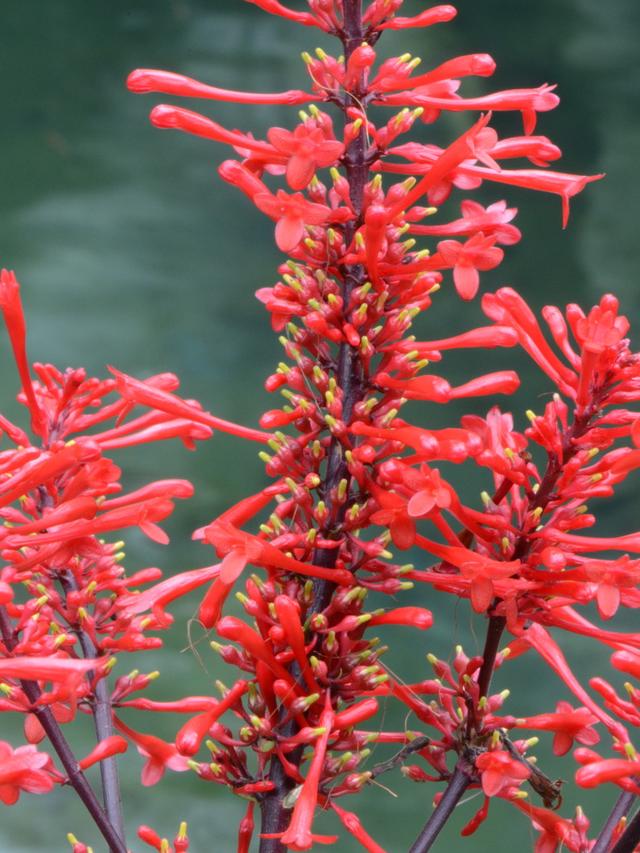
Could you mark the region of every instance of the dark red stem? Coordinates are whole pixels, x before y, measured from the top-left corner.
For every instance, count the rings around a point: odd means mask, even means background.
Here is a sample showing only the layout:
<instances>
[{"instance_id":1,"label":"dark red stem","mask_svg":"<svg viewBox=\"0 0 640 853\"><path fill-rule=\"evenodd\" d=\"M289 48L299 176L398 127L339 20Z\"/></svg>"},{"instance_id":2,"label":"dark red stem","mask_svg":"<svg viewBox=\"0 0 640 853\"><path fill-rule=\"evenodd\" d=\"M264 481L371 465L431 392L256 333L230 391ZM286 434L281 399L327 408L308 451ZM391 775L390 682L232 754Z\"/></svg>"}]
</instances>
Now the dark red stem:
<instances>
[{"instance_id":1,"label":"dark red stem","mask_svg":"<svg viewBox=\"0 0 640 853\"><path fill-rule=\"evenodd\" d=\"M537 509L545 510L552 498L556 485L564 467L578 451L577 441L588 429L591 421L597 410L598 402L595 398L590 407L582 415L576 415L571 428L564 438L561 458L555 455L549 458L543 479L535 496L530 500L527 514ZM478 678L481 696L487 696L495 664L495 660L502 634L506 625L506 620L501 616L491 615L488 625L482 666ZM526 558L531 547L531 540L524 531L520 536L513 550L512 559L517 560Z\"/></svg>"},{"instance_id":2,"label":"dark red stem","mask_svg":"<svg viewBox=\"0 0 640 853\"><path fill-rule=\"evenodd\" d=\"M107 843L110 853L127 853L127 849L121 837L100 804L94 792L80 768L76 757L49 707L36 705L41 697L41 692L36 682L29 680L20 680L21 687L32 706L32 710L39 721L67 774L69 782L86 808L103 837ZM0 630L6 648L11 651L15 645L11 623L5 609L0 606Z\"/></svg>"},{"instance_id":3,"label":"dark red stem","mask_svg":"<svg viewBox=\"0 0 640 853\"><path fill-rule=\"evenodd\" d=\"M640 812L638 812L627 826L625 830L613 848L611 853L633 853L640 841Z\"/></svg>"},{"instance_id":4,"label":"dark red stem","mask_svg":"<svg viewBox=\"0 0 640 853\"><path fill-rule=\"evenodd\" d=\"M552 499L554 490L563 468L579 449L576 442L588 429L591 421L598 409L598 395L594 392L594 399L589 409L582 414L576 416L571 428L564 438L561 458L554 455L549 458L543 479L536 494L529 502L528 513L538 508L544 510ZM430 817L414 845L411 849L411 853L422 853L429 849L472 779L467 773L459 772L460 760L440 802ZM501 639L506 625L506 620L502 615L490 615L483 653L483 661L478 676L479 696L487 696L489 690ZM514 548L512 559L526 559L531 546L530 538L524 531L519 537ZM467 738L473 737L474 720L473 711L470 707L467 731ZM443 802L452 803L442 820ZM428 846L416 846L426 837L428 841ZM499 604L499 600L493 603L493 607Z\"/></svg>"},{"instance_id":5,"label":"dark red stem","mask_svg":"<svg viewBox=\"0 0 640 853\"><path fill-rule=\"evenodd\" d=\"M598 836L594 845L591 849L590 853L607 853L613 833L622 818L626 816L630 810L636 797L635 793L623 791L618 798L603 827Z\"/></svg>"},{"instance_id":6,"label":"dark red stem","mask_svg":"<svg viewBox=\"0 0 640 853\"><path fill-rule=\"evenodd\" d=\"M468 786L473 781L466 761L460 758L442 797L416 840L410 849L410 853L425 853L430 850L437 837L456 807Z\"/></svg>"},{"instance_id":7,"label":"dark red stem","mask_svg":"<svg viewBox=\"0 0 640 853\"><path fill-rule=\"evenodd\" d=\"M369 167L366 157L366 138L364 129L348 148L344 160L346 176L350 186L350 198L357 218L345 226L345 244L349 244L361 222L364 192L369 175ZM334 508L332 497L343 479L350 479L340 440L334 437L330 446L322 490L328 512L327 526L323 533L323 538L339 538L346 508L346 503ZM261 833L283 833L289 821L290 811L284 808L283 801L293 786L280 761L274 756L271 760L269 778L276 786L261 802ZM343 393L342 421L349 423L354 406L363 394L361 367L357 349L343 342L339 347L336 374L337 382ZM362 0L344 0L344 24L341 36L347 61L352 52L363 42L365 34L362 22ZM343 267L343 303L347 311L353 289L363 284L367 276L361 264ZM336 586L327 580L315 580L313 586L313 599L307 615L320 612L328 606ZM313 564L327 568L335 568L338 548L316 548L312 558ZM286 853L279 839L261 838L260 853ZM302 748L289 754L288 760L296 764L301 760ZM284 737L294 733L294 724L289 722L290 732L285 728L282 732ZM353 92L358 99L363 93Z\"/></svg>"}]
</instances>

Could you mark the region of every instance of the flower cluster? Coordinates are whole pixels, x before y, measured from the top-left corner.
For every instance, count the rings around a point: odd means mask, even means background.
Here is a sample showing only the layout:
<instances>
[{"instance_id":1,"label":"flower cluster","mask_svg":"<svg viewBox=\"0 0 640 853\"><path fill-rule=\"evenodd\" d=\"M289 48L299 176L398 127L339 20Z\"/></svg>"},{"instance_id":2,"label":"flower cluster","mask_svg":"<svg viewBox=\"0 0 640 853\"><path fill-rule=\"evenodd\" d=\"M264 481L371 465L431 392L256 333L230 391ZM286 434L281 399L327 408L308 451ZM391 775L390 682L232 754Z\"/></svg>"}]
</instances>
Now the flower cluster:
<instances>
[{"instance_id":1,"label":"flower cluster","mask_svg":"<svg viewBox=\"0 0 640 853\"><path fill-rule=\"evenodd\" d=\"M316 831L317 809L324 810L369 852L383 849L341 802L397 767L411 780L446 786L411 851L425 853L467 788L482 791L482 806L461 831L470 836L482 824L495 797L509 801L540 832L536 850L604 851L626 834L623 819L639 789L640 766L628 727L640 724L640 689L627 685L628 700L601 677L590 682L600 702L575 677L557 638L568 632L613 648L613 667L640 678L640 639L604 625L619 609L639 607L640 533L609 538L585 533L597 521L587 503L608 496L640 465L640 414L629 407L640 400L640 357L630 350L627 321L609 294L586 313L576 305L544 308L545 330L523 297L509 287L481 296L487 325L420 342L410 331L417 316L435 306L443 284L468 301L521 235L506 199L483 205L465 196L454 213L439 213L451 196L498 184L558 194L566 226L571 198L600 176L573 175L548 168L562 153L548 138L534 134L539 114L559 104L552 85L465 98L459 91L465 77L491 77L496 64L486 53L457 57L422 73L410 54L379 61L376 46L384 31L438 25L455 17L454 6L442 5L402 18L402 0L308 0L308 11L296 11L275 0L248 0L266 12L337 37L343 55L302 54L310 80L306 88L266 94L230 91L168 71L139 69L127 78L131 91L220 101L303 106L293 128L272 127L262 140L179 106L157 105L150 121L232 147L233 153L218 173L274 222L276 246L286 255L274 284L257 290L283 347L284 359L264 384L285 401L262 415L259 430L230 424L177 395L173 375L137 380L116 371L104 382L37 364L33 383L24 348L24 325L14 277L3 272L1 298L36 442L4 418L0 425L14 447L0 455L4 561L0 585L4 708L27 713L27 739L59 741L59 723L72 720L77 708L94 712L100 742L87 761L108 761L131 740L145 760L141 782L153 786L168 770L193 772L206 783L223 785L250 802L238 829L238 853L249 853L260 808L260 853L307 850L339 839ZM190 447L215 428L266 446L259 453L271 482L198 529L193 536L215 552L217 563L160 580L154 568L127 578L120 564L122 543L107 544L97 535L136 526L159 543L167 540L159 524L192 488L183 481L163 481L120 495L119 472L104 451L177 436ZM170 625L169 603L199 586L207 586L197 613L215 652L241 675L217 693L162 702L132 695L153 678L134 673L105 688L113 652L151 648L160 641L147 633ZM434 674L410 685L384 666L385 645L369 632L393 625L426 632L434 622L436 592L466 599L488 624L484 649L470 656L458 646L447 661L427 655ZM515 393L520 379L511 368L479 375L471 366L465 382L453 386L438 369L451 351L520 347L546 375L554 392L541 415L529 410L524 430L493 398ZM575 751L577 785L587 788L614 781L624 794L594 846L585 812L560 817L561 788L529 756L538 739L531 732L550 732L556 756ZM506 713L507 690L491 693L493 673L533 649L576 698L520 718ZM36 747L8 748L0 760L0 791L6 801L66 779ZM440 430L410 423L400 415L409 400L439 405L480 397L489 399L489 411ZM417 121L429 125L448 112L471 112L466 130L444 147L402 140ZM129 726L126 709L182 714L185 719L171 743ZM488 484L480 506L468 506L457 491L455 465L483 468ZM502 110L521 114L523 135L500 139L490 120ZM380 711L380 701L397 703L412 728L389 729ZM138 837L157 851L170 851L170 842L143 826ZM592 750L607 733L614 758ZM411 547L421 563L402 563L396 554ZM388 759L373 764L372 749L397 749ZM181 827L172 849L187 850L186 826ZM245 616L226 612L234 590ZM134 405L149 411L127 420ZM72 837L75 853L88 849ZM530 804L527 787L542 801Z\"/></svg>"},{"instance_id":2,"label":"flower cluster","mask_svg":"<svg viewBox=\"0 0 640 853\"><path fill-rule=\"evenodd\" d=\"M378 850L353 813L344 812L335 802L375 779L378 766L367 761L372 743L398 743L398 765L412 752L426 764L403 767L408 778L481 786L487 799L465 835L485 820L490 797L505 797L524 810L547 844L586 850L586 819L560 820L549 809L559 803L559 790L525 756L535 739L510 739L515 731L551 731L557 754L598 742L597 723L609 731L618 752L632 749L625 727L596 703L573 675L549 628L570 631L625 650L637 641L599 626L577 609L594 601L604 621L622 607L638 607L637 535L601 539L580 533L596 521L585 502L612 494L615 486L638 466L638 450L614 444L631 438L638 415L625 407L639 398L640 363L628 348L626 321L609 295L586 315L576 306L544 309L551 344L524 299L507 287L481 300L490 324L433 341L417 341L410 331L415 318L430 307L449 274L460 297L472 300L480 287L480 273L495 268L521 236L507 202L461 201L459 216L436 216L451 194L495 183L559 194L566 226L571 198L596 178L549 170L561 152L548 138L534 134L538 115L558 105L553 85L466 98L458 92L465 77L490 77L496 64L486 53L458 57L418 74L419 59L406 54L379 62L375 45L385 30L432 26L455 17L453 6L437 6L409 19L398 16L402 2L375 0L362 12L358 3L309 0L309 11L298 12L270 0L254 2L265 11L332 34L342 42L343 56L302 54L311 81L309 88L264 95L227 91L168 71L136 70L127 80L130 90L235 102L304 105L294 128L271 128L264 139L223 127L210 118L167 103L152 109L151 122L232 146L238 156L219 165L220 177L239 189L275 223L275 243L287 255L276 284L258 290L287 356L265 383L268 391L282 393L286 404L264 413L260 426L274 431L261 455L274 482L196 532L221 558L220 571L201 603L199 620L219 636L211 646L243 675L219 703L191 718L175 738L180 754L194 756L205 740L212 757L193 765L201 777L253 795L262 810L261 851L302 850L332 840L313 831L314 808L331 809L366 849ZM384 624L429 629L433 614L414 604L367 608L370 591L397 597L418 584L470 600L473 609L489 618L484 654L469 658L459 648L453 666L432 658L437 678L408 686L387 671L380 658L385 649L368 632ZM408 399L436 403L514 393L520 381L512 369L476 376L456 387L432 370L451 350L523 347L558 391L523 432L495 404L485 417L467 415L458 426L436 430L410 424L399 415ZM576 695L578 708L562 701L551 712L520 719L498 714L506 694L489 694L493 669L533 647ZM446 112L481 113L446 147L401 140L416 121L431 124ZM479 508L466 505L437 467L442 462L485 467L492 482ZM412 713L424 731L400 732L360 728L377 714L379 696L394 698ZM497 111L517 111L522 115L523 136L500 138L489 122ZM224 613L226 600L243 576L245 620ZM413 546L426 556L427 568L398 563L388 545L401 551ZM525 781L542 796L544 808L522 804ZM238 718L236 732L218 719L227 708ZM515 638L500 655L497 648L505 629ZM255 519L261 522L257 534L243 529ZM339 126L328 112L331 105L342 118ZM638 769L627 765L626 782Z\"/></svg>"},{"instance_id":3,"label":"flower cluster","mask_svg":"<svg viewBox=\"0 0 640 853\"><path fill-rule=\"evenodd\" d=\"M157 648L162 641L148 632L171 624L168 614L148 615L139 586L159 580L161 571L150 567L127 576L124 566L124 542L116 537L135 527L159 544L169 540L160 523L172 512L176 499L190 498L194 489L187 480L159 480L130 492L123 492L120 469L109 456L110 451L178 437L191 449L197 440L208 439L217 420L191 401L176 412L169 406L178 383L173 375L158 375L141 383L122 375L104 380L88 377L83 369L60 371L51 364L34 364L34 380L27 360L25 326L18 282L12 273L2 269L0 276L0 302L22 384L19 400L28 408L31 429L25 430L0 414L0 431L7 445L0 452L0 515L3 521L0 542L3 564L0 575L0 710L23 714L27 744L14 750L3 741L0 753L0 799L11 805L22 791L45 794L56 784L72 784L101 821L110 820L122 834L117 814L104 815L82 772L99 761L104 775L117 774L112 756L127 750L127 740L113 732L112 708L148 686L158 673L120 675L111 690L106 682L119 654ZM78 711L94 715L98 744L90 755L76 762L62 730L74 720ZM148 393L170 401L138 416L129 417L134 406L128 386L146 388ZM185 592L185 579L161 582L165 603ZM192 572L192 586L202 585L216 576L216 566ZM50 755L35 748L47 736L63 768L58 771Z\"/></svg>"}]
</instances>

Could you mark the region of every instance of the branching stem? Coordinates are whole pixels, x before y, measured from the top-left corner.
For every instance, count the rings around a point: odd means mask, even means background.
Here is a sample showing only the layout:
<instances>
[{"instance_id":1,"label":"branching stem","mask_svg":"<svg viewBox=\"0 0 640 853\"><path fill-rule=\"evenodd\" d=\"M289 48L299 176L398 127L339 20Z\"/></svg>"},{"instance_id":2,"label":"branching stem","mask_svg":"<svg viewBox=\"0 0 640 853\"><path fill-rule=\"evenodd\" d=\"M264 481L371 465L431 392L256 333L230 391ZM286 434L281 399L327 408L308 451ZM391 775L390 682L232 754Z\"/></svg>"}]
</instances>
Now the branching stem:
<instances>
[{"instance_id":1,"label":"branching stem","mask_svg":"<svg viewBox=\"0 0 640 853\"><path fill-rule=\"evenodd\" d=\"M37 706L42 693L36 682L29 680L21 680L21 686L32 706L33 712L39 721L67 774L69 782L86 808L107 843L110 853L127 853L127 849L120 834L100 804L93 790L79 766L78 761L50 708L46 706ZM4 607L0 607L0 632L7 650L11 651L16 645L10 621Z\"/></svg>"}]
</instances>

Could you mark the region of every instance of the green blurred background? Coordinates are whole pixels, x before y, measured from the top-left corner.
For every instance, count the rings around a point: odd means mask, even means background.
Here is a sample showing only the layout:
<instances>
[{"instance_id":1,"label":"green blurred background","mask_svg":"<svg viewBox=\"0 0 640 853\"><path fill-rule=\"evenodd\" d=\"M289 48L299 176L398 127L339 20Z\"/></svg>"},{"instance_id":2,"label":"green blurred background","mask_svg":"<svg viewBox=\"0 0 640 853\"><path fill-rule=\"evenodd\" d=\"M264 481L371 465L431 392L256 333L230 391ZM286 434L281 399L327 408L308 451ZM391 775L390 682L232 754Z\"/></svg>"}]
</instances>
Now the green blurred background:
<instances>
[{"instance_id":1,"label":"green blurred background","mask_svg":"<svg viewBox=\"0 0 640 853\"><path fill-rule=\"evenodd\" d=\"M274 91L307 85L299 52L324 42L315 31L290 25L238 0L57 0L0 2L0 264L17 270L28 315L31 358L103 372L109 362L136 375L172 370L182 376L182 391L221 416L255 425L261 411L274 405L261 384L281 353L253 291L272 282L280 256L272 244L272 226L245 199L217 179L216 166L228 151L197 139L153 130L145 116L158 98L129 95L122 84L129 70L141 66L171 69L229 88ZM561 170L608 175L574 200L568 231L561 229L558 199L490 186L483 200L506 198L522 209L517 221L526 236L497 271L483 276L483 289L513 283L537 307L548 301L593 303L607 289L618 294L633 323L640 309L637 286L640 195L637 161L640 138L638 43L640 6L633 0L540 0L535 4L497 0L459 0L459 18L450 25L384 37L381 52L420 54L425 69L453 55L489 51L500 67L492 83L469 81L465 93L558 81L562 102L558 111L541 116L538 132L549 135L565 152ZM178 509L169 526L173 543L165 549L133 535L128 540L128 566L160 565L167 574L209 563L212 553L190 542L190 532L265 481L254 447L221 434L193 455L174 445L122 453L126 486L134 487L155 477L188 477L196 485L196 498ZM138 756L131 753L123 760L124 796L130 835L143 822L172 837L180 819L189 820L194 853L232 851L242 804L222 789L199 782L189 774L170 774L153 790L140 789ZM46 797L24 796L15 808L0 807L0 851L63 851L66 832L73 831L98 851L104 848L69 789ZM470 618L467 602L454 605L421 588L402 597L431 607L436 615L435 629L417 639L408 631L384 634L395 645L387 663L405 680L429 676L423 652L432 650L446 657L458 641L471 653L481 648L483 624ZM195 598L175 609L177 620L165 653L150 653L142 660L120 662L124 673L135 665L163 671L151 695L166 698L210 691L214 677L231 678L194 628L191 649L186 624L197 604ZM392 792L374 786L353 802L368 829L390 853L406 850L429 812L434 789L407 783L396 773L382 779ZM550 709L567 694L552 674L531 657L500 672L495 685L513 689L506 711L516 714ZM551 388L521 355L503 350L470 364L467 355L449 359L442 371L459 382L482 370L517 366L524 388L510 404L521 427L525 408L541 409ZM488 824L464 846L475 851L533 843L527 822L502 803L495 803ZM202 103L196 106L226 125L262 133L269 124L291 126L296 116L286 109ZM464 330L481 318L477 304L462 306L451 287L444 287L417 334ZM631 482L601 511L602 529L620 533L637 529L638 500ZM591 644L570 638L562 645L580 673L608 672L607 656ZM5 339L1 340L3 410L15 412L16 376ZM484 471L445 470L474 504L487 481ZM421 139L444 142L468 125L468 117L453 117L419 131ZM420 424L438 425L458 419L463 409L420 406L411 413ZM440 849L463 848L457 832L481 802L476 795L441 837ZM180 722L164 717L146 719L129 715L131 723L171 738ZM552 758L545 742L536 751L550 776L572 776L572 764ZM580 798L599 824L616 792ZM19 743L19 721L4 717L2 737ZM518 122L500 118L499 130L520 133ZM79 751L89 748L89 726L77 742ZM337 848L346 853L360 849L345 838ZM618 622L629 629L636 621L632 613ZM407 15L425 5L407 0Z\"/></svg>"}]
</instances>

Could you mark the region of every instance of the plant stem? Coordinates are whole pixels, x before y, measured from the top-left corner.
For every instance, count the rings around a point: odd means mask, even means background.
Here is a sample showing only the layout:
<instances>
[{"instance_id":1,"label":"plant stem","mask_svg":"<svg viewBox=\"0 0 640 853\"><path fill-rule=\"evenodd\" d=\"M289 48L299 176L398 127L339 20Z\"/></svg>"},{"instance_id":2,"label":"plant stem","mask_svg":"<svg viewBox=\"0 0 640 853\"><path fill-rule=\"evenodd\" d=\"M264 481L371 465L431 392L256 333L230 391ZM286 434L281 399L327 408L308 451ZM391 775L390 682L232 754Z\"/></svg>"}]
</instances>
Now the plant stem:
<instances>
[{"instance_id":1,"label":"plant stem","mask_svg":"<svg viewBox=\"0 0 640 853\"><path fill-rule=\"evenodd\" d=\"M121 838L125 839L123 814L117 758L112 756L100 761L100 770L104 805L107 816L113 827ZM97 682L94 692L94 700L92 704L92 713L98 743L114 734L111 697L107 679L103 678ZM85 658L94 659L98 656L98 650L87 632L80 629L75 629L81 645ZM61 578L61 583L65 593L77 589L77 585L71 572L65 572Z\"/></svg>"},{"instance_id":2,"label":"plant stem","mask_svg":"<svg viewBox=\"0 0 640 853\"><path fill-rule=\"evenodd\" d=\"M602 829L599 834L594 845L591 849L590 853L605 853L609 848L612 835L620 820L628 814L636 797L635 793L623 791L618 798Z\"/></svg>"},{"instance_id":3,"label":"plant stem","mask_svg":"<svg viewBox=\"0 0 640 853\"><path fill-rule=\"evenodd\" d=\"M611 853L633 853L640 841L640 810L627 826L625 830L613 848Z\"/></svg>"},{"instance_id":4,"label":"plant stem","mask_svg":"<svg viewBox=\"0 0 640 853\"><path fill-rule=\"evenodd\" d=\"M347 150L344 160L346 176L350 186L350 197L356 218L345 225L345 244L350 243L357 228L361 225L364 191L369 175L369 166L366 159L366 135L363 129ZM340 440L335 437L331 441L322 489L328 512L328 522L322 538L340 538L346 507L345 503L335 508L332 497L342 479L350 479ZM294 785L275 754L271 760L269 776L276 788L261 800L261 833L281 833L287 828L290 812L282 806L284 798ZM342 421L349 423L354 406L363 394L361 365L357 349L344 342L339 347L336 372L336 380L343 393L342 404ZM362 19L362 0L343 0L343 31L341 35L347 62L352 52L365 40ZM352 290L366 281L366 272L360 264L342 267L343 283L342 297L345 313L348 309ZM326 580L315 580L313 584L313 597L307 616L320 612L329 605L336 585ZM338 548L315 548L312 559L313 564L326 568L335 568ZM260 853L286 853L279 839L261 838ZM300 747L289 755L289 760L295 764L299 763L303 751ZM294 733L295 725L292 721L282 732L285 737ZM353 92L357 103L362 93Z\"/></svg>"},{"instance_id":5,"label":"plant stem","mask_svg":"<svg viewBox=\"0 0 640 853\"><path fill-rule=\"evenodd\" d=\"M86 808L108 845L110 853L128 853L120 835L101 806L94 792L82 771L74 754L50 708L46 706L37 707L37 704L41 696L41 692L36 682L29 680L21 680L20 684L32 707L32 711L36 716L47 736L68 776L69 782ZM16 645L11 624L5 609L0 606L0 631L7 650L11 651Z\"/></svg>"},{"instance_id":6,"label":"plant stem","mask_svg":"<svg viewBox=\"0 0 640 853\"><path fill-rule=\"evenodd\" d=\"M410 853L425 853L430 849L472 780L472 777L466 768L466 761L460 758L441 798L418 837L410 849Z\"/></svg>"},{"instance_id":7,"label":"plant stem","mask_svg":"<svg viewBox=\"0 0 640 853\"><path fill-rule=\"evenodd\" d=\"M582 414L575 416L572 426L564 438L561 457L550 456L538 490L530 500L526 515L538 508L544 511L553 497L553 493L564 466L576 453L579 447L576 442L588 429L598 407L598 396L596 392L590 408ZM427 822L410 853L423 853L430 848L470 781L468 774L464 774L467 780L463 787L463 779L457 778L459 760L456 770L447 787L440 803ZM483 660L478 676L479 696L487 696L495 667L495 662L502 636L506 626L506 617L493 614L489 619L483 652ZM525 559L531 547L531 540L523 530L517 540L513 550L512 559ZM467 743L473 737L475 722L475 708L469 707L466 735ZM440 811L443 801L449 803L453 798L453 802L446 813ZM500 488L500 499L506 497L507 491ZM492 605L492 610L501 602L498 598ZM427 846L420 845L426 838Z\"/></svg>"}]
</instances>

